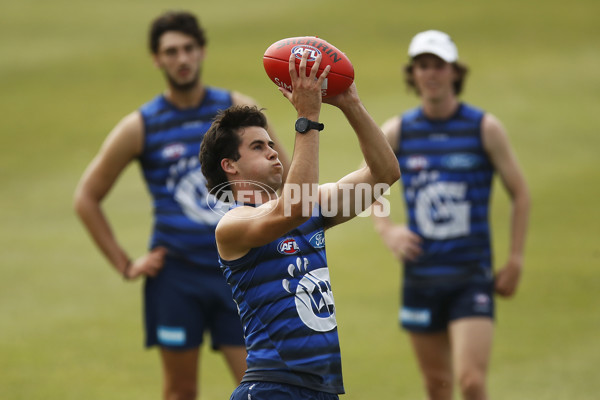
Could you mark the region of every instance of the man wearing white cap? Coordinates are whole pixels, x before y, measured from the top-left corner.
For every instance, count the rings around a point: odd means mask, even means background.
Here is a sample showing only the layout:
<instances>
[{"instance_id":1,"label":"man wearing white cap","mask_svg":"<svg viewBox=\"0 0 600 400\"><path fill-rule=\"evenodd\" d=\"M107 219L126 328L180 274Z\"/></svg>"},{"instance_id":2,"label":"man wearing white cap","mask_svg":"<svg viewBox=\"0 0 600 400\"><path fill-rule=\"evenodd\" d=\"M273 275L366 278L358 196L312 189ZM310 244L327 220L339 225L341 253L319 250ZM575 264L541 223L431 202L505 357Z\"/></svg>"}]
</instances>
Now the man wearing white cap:
<instances>
[{"instance_id":1,"label":"man wearing white cap","mask_svg":"<svg viewBox=\"0 0 600 400\"><path fill-rule=\"evenodd\" d=\"M464 399L487 399L486 376L492 345L494 311L494 293L507 297L515 293L521 274L530 203L527 185L502 125L496 117L459 100L468 68L458 61L458 51L450 36L440 31L430 30L417 34L411 41L408 52L409 62L405 69L405 79L409 88L414 89L421 101L420 106L388 120L382 128L396 154L402 173L401 180L407 216L407 224L399 225L374 213L375 225L385 244L404 265L402 299L399 318L402 326L408 331L423 377L429 399L451 399L455 375ZM512 203L509 253L504 266L494 273L489 220L489 203L494 173L499 175Z\"/></svg>"}]
</instances>

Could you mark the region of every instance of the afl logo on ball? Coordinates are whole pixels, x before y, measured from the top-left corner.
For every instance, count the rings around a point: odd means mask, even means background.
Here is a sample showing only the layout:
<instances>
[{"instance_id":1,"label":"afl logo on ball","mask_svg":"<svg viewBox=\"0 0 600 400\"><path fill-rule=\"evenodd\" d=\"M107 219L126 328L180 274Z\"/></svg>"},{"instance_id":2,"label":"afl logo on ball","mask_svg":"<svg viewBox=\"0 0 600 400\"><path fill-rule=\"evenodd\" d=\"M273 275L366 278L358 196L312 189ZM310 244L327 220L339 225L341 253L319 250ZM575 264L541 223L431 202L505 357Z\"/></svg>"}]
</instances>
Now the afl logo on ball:
<instances>
[{"instance_id":1,"label":"afl logo on ball","mask_svg":"<svg viewBox=\"0 0 600 400\"><path fill-rule=\"evenodd\" d=\"M288 238L283 240L278 244L278 248L279 253L287 255L295 254L295 253L299 252L299 247L295 239L291 238Z\"/></svg>"},{"instance_id":2,"label":"afl logo on ball","mask_svg":"<svg viewBox=\"0 0 600 400\"><path fill-rule=\"evenodd\" d=\"M308 51L309 52L309 56L307 61L315 61L317 57L317 56L322 53L316 48L312 46L308 45L299 45L292 48L291 53L293 53L297 59L301 59L304 52Z\"/></svg>"}]
</instances>

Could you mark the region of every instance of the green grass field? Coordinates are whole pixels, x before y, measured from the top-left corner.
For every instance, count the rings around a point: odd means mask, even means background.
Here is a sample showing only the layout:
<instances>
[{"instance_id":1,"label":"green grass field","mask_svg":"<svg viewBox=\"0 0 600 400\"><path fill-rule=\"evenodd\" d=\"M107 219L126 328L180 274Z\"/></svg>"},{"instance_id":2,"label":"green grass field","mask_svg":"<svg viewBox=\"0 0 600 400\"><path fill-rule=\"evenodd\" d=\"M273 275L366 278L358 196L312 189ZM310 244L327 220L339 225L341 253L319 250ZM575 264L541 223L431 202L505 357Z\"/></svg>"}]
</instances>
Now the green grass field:
<instances>
[{"instance_id":1,"label":"green grass field","mask_svg":"<svg viewBox=\"0 0 600 400\"><path fill-rule=\"evenodd\" d=\"M72 196L77 180L116 121L163 89L162 77L152 66L145 46L149 19L171 7L197 11L209 35L209 54L203 70L205 82L249 94L262 104L291 152L294 111L265 75L260 57L271 43L287 36L318 35L345 51L354 64L358 89L367 108L379 123L418 102L405 91L400 72L411 36L421 30L435 28L451 32L471 72L463 99L495 113L505 124L531 187L533 204L524 278L516 299L498 301L498 320L490 376L492 399L573 400L599 399L600 385L597 368L600 363L600 245L598 241L600 182L599 133L600 4L596 0L503 2L425 0L417 3L388 0L305 1L298 3L262 0L218 2L107 1L93 2L27 0L3 4L0 16L0 180L0 400L100 399L160 399L161 375L157 352L142 349L141 283L124 283L96 250L72 212ZM424 397L407 337L397 327L400 268L383 246L367 218L359 218L328 233L327 243L336 303L347 394L344 399L420 399ZM136 166L127 170L105 205L120 240L132 255L143 254L150 224L150 204ZM361 163L360 151L340 113L326 108L322 118L328 129L322 135L321 182L335 180ZM204 347L201 371L203 399L228 399L234 385L220 356ZM494 244L498 266L506 257L509 212L507 198L498 185L493 201ZM395 219L403 219L397 185L392 192Z\"/></svg>"}]
</instances>

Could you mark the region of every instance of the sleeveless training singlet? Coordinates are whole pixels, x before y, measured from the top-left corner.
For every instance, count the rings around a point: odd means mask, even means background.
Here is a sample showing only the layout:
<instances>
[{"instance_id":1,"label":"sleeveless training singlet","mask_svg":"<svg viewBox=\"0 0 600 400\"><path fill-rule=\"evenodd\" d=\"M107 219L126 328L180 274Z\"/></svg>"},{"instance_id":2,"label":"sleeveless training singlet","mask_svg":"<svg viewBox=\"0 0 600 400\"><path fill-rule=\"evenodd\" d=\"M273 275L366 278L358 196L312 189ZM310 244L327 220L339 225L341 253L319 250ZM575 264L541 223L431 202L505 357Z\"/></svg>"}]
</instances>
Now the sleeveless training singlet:
<instances>
[{"instance_id":1,"label":"sleeveless training singlet","mask_svg":"<svg viewBox=\"0 0 600 400\"><path fill-rule=\"evenodd\" d=\"M220 260L221 266L239 309L246 340L248 369L242 382L265 381L295 385L329 393L344 393L341 369L341 360L334 304L326 258L323 218L319 214L277 240L259 248L252 249L244 256L235 261Z\"/></svg>"},{"instance_id":2,"label":"sleeveless training singlet","mask_svg":"<svg viewBox=\"0 0 600 400\"><path fill-rule=\"evenodd\" d=\"M169 256L185 259L193 263L209 268L216 268L218 255L214 238L214 229L221 215L207 206L208 191L205 186L206 181L201 172L198 156L201 140L211 124L218 111L225 109L232 105L231 95L229 91L207 87L203 101L198 107L182 110L175 107L166 100L161 94L140 108L144 123L145 137L143 153L140 158L143 174L149 191L153 198L154 218L153 233L150 240L149 247L164 246L169 249Z\"/></svg>"},{"instance_id":3,"label":"sleeveless training singlet","mask_svg":"<svg viewBox=\"0 0 600 400\"><path fill-rule=\"evenodd\" d=\"M455 114L447 120L430 120L424 115L422 107L403 113L399 146L396 155L400 164L409 229L423 238L423 255L416 260L405 262L405 278L407 282L432 282L450 277L471 279L476 276L491 280L492 270L490 235L488 213L493 173L493 167L482 145L481 124L484 112L466 104L461 104Z\"/></svg>"}]
</instances>

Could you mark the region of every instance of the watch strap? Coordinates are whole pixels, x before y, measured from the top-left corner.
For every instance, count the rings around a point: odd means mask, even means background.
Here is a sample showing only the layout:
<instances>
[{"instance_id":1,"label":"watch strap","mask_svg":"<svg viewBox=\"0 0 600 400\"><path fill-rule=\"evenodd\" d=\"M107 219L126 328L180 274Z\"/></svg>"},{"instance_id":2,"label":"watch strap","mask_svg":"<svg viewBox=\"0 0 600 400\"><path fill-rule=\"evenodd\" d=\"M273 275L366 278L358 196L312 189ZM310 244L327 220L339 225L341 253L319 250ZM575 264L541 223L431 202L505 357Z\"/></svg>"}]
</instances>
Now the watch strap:
<instances>
[{"instance_id":1,"label":"watch strap","mask_svg":"<svg viewBox=\"0 0 600 400\"><path fill-rule=\"evenodd\" d=\"M314 129L315 130L322 131L324 128L324 124L310 120L309 119L304 117L301 117L297 119L295 126L297 132L301 133L305 133L309 131Z\"/></svg>"}]
</instances>

